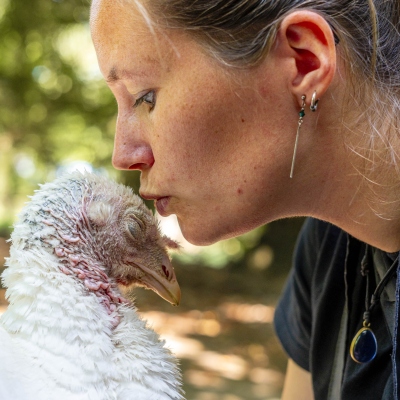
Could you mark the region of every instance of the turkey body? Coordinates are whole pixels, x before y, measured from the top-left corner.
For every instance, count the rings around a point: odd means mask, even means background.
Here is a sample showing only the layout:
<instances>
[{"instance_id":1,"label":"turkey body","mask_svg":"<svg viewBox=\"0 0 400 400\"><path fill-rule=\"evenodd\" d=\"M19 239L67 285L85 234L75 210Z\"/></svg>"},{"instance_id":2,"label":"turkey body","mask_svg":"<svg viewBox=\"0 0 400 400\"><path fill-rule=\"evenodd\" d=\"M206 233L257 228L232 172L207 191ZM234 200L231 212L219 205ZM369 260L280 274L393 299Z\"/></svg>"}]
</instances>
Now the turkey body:
<instances>
[{"instance_id":1,"label":"turkey body","mask_svg":"<svg viewBox=\"0 0 400 400\"><path fill-rule=\"evenodd\" d=\"M128 189L104 178L88 174L73 174L43 186L21 213L12 234L12 245L3 278L10 304L0 320L0 400L56 400L152 400L183 399L180 374L176 360L157 335L140 317L135 306L124 298L117 283L142 285L153 289L165 298L179 301L178 286L165 249L173 243L161 235L152 214L145 207L139 198Z\"/></svg>"}]
</instances>

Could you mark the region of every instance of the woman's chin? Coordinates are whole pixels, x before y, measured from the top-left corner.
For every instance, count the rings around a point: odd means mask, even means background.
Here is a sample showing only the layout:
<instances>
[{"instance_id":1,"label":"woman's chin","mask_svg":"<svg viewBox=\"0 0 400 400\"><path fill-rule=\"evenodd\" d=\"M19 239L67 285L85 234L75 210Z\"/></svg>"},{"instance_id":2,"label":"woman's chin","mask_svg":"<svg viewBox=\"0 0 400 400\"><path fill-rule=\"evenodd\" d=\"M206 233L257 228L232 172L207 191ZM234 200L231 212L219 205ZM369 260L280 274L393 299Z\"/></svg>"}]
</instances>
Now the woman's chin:
<instances>
[{"instance_id":1,"label":"woman's chin","mask_svg":"<svg viewBox=\"0 0 400 400\"><path fill-rule=\"evenodd\" d=\"M211 238L207 228L202 224L195 224L190 222L186 220L183 220L178 217L178 221L183 237L190 243L197 246L205 246L210 245L218 241L218 238Z\"/></svg>"},{"instance_id":2,"label":"woman's chin","mask_svg":"<svg viewBox=\"0 0 400 400\"><path fill-rule=\"evenodd\" d=\"M207 223L207 221L201 221L201 223L195 223L183 220L178 217L179 224L182 234L187 241L192 244L198 246L206 246L211 245L219 241L231 238L239 235L241 233L235 233L227 229L223 229L222 225L216 225L216 226L211 223Z\"/></svg>"}]
</instances>

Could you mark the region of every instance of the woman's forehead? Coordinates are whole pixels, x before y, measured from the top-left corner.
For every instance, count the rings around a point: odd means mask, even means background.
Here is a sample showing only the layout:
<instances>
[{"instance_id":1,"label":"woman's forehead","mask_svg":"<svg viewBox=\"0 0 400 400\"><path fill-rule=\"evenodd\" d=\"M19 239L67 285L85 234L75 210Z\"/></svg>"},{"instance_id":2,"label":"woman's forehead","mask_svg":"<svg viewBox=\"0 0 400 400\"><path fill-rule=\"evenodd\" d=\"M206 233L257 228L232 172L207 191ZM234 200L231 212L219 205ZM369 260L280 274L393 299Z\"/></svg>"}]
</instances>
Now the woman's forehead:
<instances>
[{"instance_id":1,"label":"woman's forehead","mask_svg":"<svg viewBox=\"0 0 400 400\"><path fill-rule=\"evenodd\" d=\"M139 8L132 2L108 0L94 0L92 4L91 19L91 27L92 37L103 73L107 81L114 82L120 79L130 78L134 76L145 78L144 74L152 74L154 69L168 69L172 58L179 55L177 49L179 45L179 34L162 31L152 25L144 11Z\"/></svg>"},{"instance_id":2,"label":"woman's forehead","mask_svg":"<svg viewBox=\"0 0 400 400\"><path fill-rule=\"evenodd\" d=\"M121 1L109 0L93 0L90 15L90 22L92 33L96 36L108 35L110 34L128 37L132 36L145 38L149 35L155 35L156 33L151 21L144 9L137 7L135 2L122 0Z\"/></svg>"}]
</instances>

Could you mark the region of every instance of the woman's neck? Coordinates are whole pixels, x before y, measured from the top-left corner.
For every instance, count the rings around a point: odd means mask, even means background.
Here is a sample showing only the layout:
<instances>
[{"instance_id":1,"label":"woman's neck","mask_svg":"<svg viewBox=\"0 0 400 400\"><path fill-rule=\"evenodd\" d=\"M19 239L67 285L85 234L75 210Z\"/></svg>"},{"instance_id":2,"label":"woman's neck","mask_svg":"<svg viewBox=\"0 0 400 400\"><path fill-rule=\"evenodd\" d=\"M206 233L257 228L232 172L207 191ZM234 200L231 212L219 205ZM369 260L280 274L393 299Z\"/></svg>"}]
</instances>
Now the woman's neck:
<instances>
[{"instance_id":1,"label":"woman's neck","mask_svg":"<svg viewBox=\"0 0 400 400\"><path fill-rule=\"evenodd\" d=\"M400 189L398 172L394 165L388 165L387 159L387 147L382 141L382 151L375 148L372 154L370 140L361 125L356 129L335 128L313 133L320 134L321 139L316 141L314 150L315 158L311 168L305 173L314 177L306 190L308 197L303 206L309 205L309 209L307 214L332 223L338 226L360 240L388 252L394 252L400 250ZM332 122L325 120L321 126L332 126Z\"/></svg>"}]
</instances>

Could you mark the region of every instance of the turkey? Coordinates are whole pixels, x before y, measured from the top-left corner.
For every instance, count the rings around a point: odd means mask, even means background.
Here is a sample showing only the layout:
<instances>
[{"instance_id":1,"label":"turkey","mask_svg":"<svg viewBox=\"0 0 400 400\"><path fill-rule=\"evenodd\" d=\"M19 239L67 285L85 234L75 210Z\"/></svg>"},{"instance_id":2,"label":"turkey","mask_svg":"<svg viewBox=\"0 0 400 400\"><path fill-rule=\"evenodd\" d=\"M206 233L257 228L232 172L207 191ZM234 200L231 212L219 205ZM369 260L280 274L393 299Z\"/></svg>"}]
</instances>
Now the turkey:
<instances>
[{"instance_id":1,"label":"turkey","mask_svg":"<svg viewBox=\"0 0 400 400\"><path fill-rule=\"evenodd\" d=\"M151 212L131 189L94 174L76 172L57 179L53 182L42 185L19 215L11 237L12 245L2 278L10 305L0 320L0 400L158 400L183 399L180 372L174 357L155 333L141 318L127 293L132 286L143 286L151 289L176 306L180 301L180 290L167 251L178 246L175 242L160 233L156 220Z\"/></svg>"}]
</instances>

